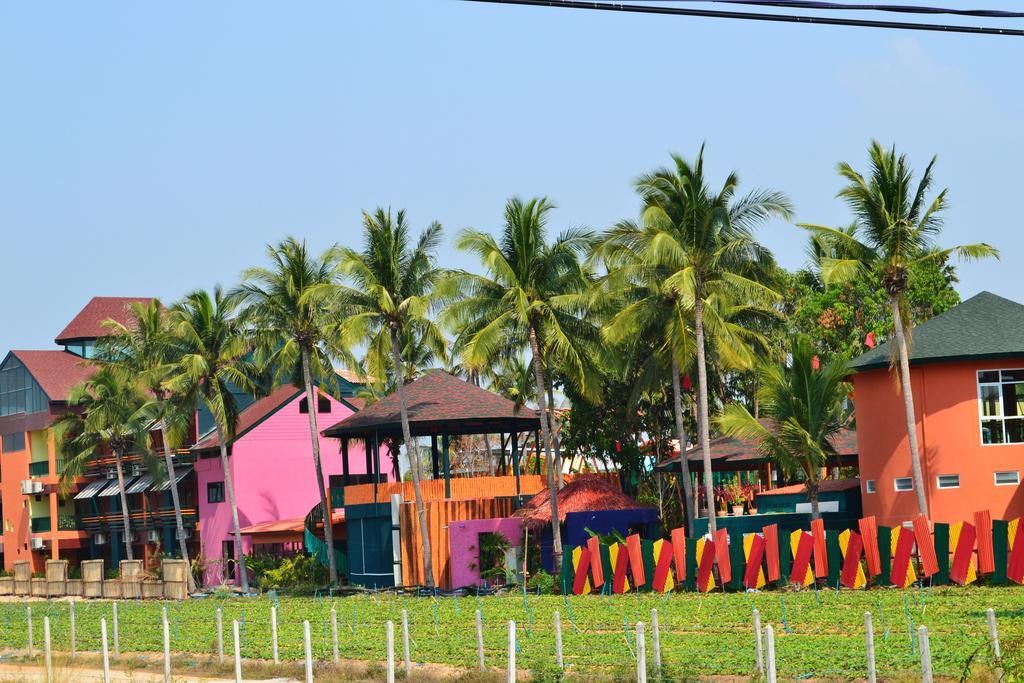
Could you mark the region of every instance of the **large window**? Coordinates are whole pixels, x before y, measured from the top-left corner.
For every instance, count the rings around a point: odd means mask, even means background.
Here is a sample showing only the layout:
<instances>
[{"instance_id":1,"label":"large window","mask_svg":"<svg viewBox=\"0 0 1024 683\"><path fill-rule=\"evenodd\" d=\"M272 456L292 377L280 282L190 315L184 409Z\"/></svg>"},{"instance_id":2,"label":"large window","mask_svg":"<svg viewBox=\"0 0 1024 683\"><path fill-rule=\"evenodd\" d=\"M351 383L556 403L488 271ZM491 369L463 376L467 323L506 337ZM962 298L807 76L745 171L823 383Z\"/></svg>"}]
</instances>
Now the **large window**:
<instances>
[{"instance_id":1,"label":"large window","mask_svg":"<svg viewBox=\"0 0 1024 683\"><path fill-rule=\"evenodd\" d=\"M39 386L18 359L12 355L8 357L7 361L0 369L0 416L40 412L46 410L48 406L48 399Z\"/></svg>"},{"instance_id":2,"label":"large window","mask_svg":"<svg viewBox=\"0 0 1024 683\"><path fill-rule=\"evenodd\" d=\"M221 503L225 501L225 493L224 482L209 482L207 486L208 498L208 503Z\"/></svg>"},{"instance_id":3,"label":"large window","mask_svg":"<svg viewBox=\"0 0 1024 683\"><path fill-rule=\"evenodd\" d=\"M14 432L7 434L3 434L0 444L4 453L9 453L13 452L24 451L26 447L25 432Z\"/></svg>"},{"instance_id":4,"label":"large window","mask_svg":"<svg viewBox=\"0 0 1024 683\"><path fill-rule=\"evenodd\" d=\"M1001 370L981 371L977 372L980 417L981 421L981 439L983 444L999 444L1024 443L1024 368L1023 369Z\"/></svg>"}]
</instances>

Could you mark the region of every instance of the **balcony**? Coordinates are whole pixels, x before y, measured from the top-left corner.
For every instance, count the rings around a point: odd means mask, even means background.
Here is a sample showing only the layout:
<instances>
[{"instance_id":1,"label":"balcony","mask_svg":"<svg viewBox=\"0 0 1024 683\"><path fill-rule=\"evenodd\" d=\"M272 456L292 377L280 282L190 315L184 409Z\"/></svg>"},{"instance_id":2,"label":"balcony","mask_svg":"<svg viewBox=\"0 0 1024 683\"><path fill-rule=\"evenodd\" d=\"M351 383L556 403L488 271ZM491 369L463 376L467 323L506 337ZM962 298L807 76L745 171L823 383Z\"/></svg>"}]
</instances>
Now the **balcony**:
<instances>
[{"instance_id":1,"label":"balcony","mask_svg":"<svg viewBox=\"0 0 1024 683\"><path fill-rule=\"evenodd\" d=\"M49 517L44 517L32 518L30 524L32 534L33 533L43 533L51 531L51 521Z\"/></svg>"},{"instance_id":2,"label":"balcony","mask_svg":"<svg viewBox=\"0 0 1024 683\"><path fill-rule=\"evenodd\" d=\"M49 475L50 471L48 461L29 462L29 477L43 477Z\"/></svg>"},{"instance_id":3,"label":"balcony","mask_svg":"<svg viewBox=\"0 0 1024 683\"><path fill-rule=\"evenodd\" d=\"M79 521L76 515L67 513L63 513L58 516L58 530L63 531L74 531L79 529Z\"/></svg>"}]
</instances>

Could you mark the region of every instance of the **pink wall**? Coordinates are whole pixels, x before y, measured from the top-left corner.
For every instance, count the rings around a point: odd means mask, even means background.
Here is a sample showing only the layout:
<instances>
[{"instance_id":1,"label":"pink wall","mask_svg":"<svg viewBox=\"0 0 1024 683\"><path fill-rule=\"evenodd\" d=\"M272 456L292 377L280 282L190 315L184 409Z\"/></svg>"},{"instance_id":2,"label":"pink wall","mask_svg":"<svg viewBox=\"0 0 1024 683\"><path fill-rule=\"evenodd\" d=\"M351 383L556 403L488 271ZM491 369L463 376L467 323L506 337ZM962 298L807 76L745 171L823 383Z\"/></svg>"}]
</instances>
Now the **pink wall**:
<instances>
[{"instance_id":1,"label":"pink wall","mask_svg":"<svg viewBox=\"0 0 1024 683\"><path fill-rule=\"evenodd\" d=\"M493 518L489 519L458 521L449 523L449 532L452 584L453 588L482 585L479 572L478 536L482 533L500 533L514 546L519 545L522 534L520 518ZM470 569L469 564L473 564L475 568Z\"/></svg>"},{"instance_id":2,"label":"pink wall","mask_svg":"<svg viewBox=\"0 0 1024 683\"><path fill-rule=\"evenodd\" d=\"M229 457L241 528L257 523L303 517L319 502L309 430L308 415L298 412L302 395L298 395L235 442ZM219 456L197 461L200 532L203 554L209 566L204 578L208 584L220 581L223 541L231 539L233 530L230 503L208 503L207 483L225 480ZM320 435L319 440L325 488L330 475L341 475L343 471L340 453L340 441ZM316 414L320 431L354 413L346 404L329 397L332 412ZM366 474L366 459L362 442L351 442L349 446L349 468L351 474ZM382 452L380 469L391 477L391 460ZM248 553L252 544L243 535L243 551Z\"/></svg>"}]
</instances>

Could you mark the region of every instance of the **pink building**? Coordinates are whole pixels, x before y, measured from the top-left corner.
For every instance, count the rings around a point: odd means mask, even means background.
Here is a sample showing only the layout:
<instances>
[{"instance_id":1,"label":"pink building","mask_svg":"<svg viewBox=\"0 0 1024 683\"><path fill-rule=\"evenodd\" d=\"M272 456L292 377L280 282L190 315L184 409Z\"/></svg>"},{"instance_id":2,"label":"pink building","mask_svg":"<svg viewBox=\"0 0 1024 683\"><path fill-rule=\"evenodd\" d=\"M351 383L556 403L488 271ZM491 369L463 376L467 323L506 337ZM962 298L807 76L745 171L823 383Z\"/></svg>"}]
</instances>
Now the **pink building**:
<instances>
[{"instance_id":1,"label":"pink building","mask_svg":"<svg viewBox=\"0 0 1024 683\"><path fill-rule=\"evenodd\" d=\"M314 482L315 474L309 430L309 418L304 391L285 385L241 411L235 437L229 444L229 462L241 529L251 532L243 535L243 553L251 553L255 544L264 544L260 549L280 554L296 550L295 543L301 544L303 519L320 500ZM235 558L231 509L228 503L216 432L207 432L195 446L201 552L207 565L204 581L208 584L218 584L226 573L224 558ZM320 392L317 409L317 422L321 429L351 415L361 406L361 400L352 398L339 400ZM319 436L325 487L341 489L343 468L337 440ZM361 444L353 443L348 453L350 475L367 474L365 451ZM391 473L391 461L385 454L380 461L380 472ZM259 531L274 530L275 534L261 539Z\"/></svg>"}]
</instances>

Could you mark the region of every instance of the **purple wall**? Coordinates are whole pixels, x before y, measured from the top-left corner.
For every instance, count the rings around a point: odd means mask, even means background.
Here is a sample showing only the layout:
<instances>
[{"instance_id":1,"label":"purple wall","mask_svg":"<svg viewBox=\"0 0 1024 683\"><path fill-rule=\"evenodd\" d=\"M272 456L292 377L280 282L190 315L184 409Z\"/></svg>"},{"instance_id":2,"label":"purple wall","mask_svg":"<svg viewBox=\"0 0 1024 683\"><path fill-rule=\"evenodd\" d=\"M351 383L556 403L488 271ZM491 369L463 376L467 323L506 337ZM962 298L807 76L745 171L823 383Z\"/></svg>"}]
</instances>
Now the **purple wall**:
<instances>
[{"instance_id":1,"label":"purple wall","mask_svg":"<svg viewBox=\"0 0 1024 683\"><path fill-rule=\"evenodd\" d=\"M500 533L514 546L519 546L522 535L520 518L492 518L494 519L471 520L451 522L449 527L452 585L453 589L483 584L479 574L478 536L482 533ZM471 569L469 564L473 564L475 568Z\"/></svg>"},{"instance_id":2,"label":"purple wall","mask_svg":"<svg viewBox=\"0 0 1024 683\"><path fill-rule=\"evenodd\" d=\"M241 528L257 523L303 517L319 502L309 430L308 415L298 412L302 395L298 395L234 443L229 458ZM208 566L204 579L208 584L220 582L223 541L232 539L231 509L228 502L208 503L207 483L225 480L219 456L198 460L196 464L202 553ZM339 440L319 436L325 488L329 476L342 474ZM354 412L344 404L328 396L331 402L331 413L318 413L318 429L323 429L338 422ZM362 443L355 441L349 443L350 474L366 474L366 458ZM382 451L380 467L392 480L390 459ZM243 535L243 552L249 552L252 543Z\"/></svg>"}]
</instances>

